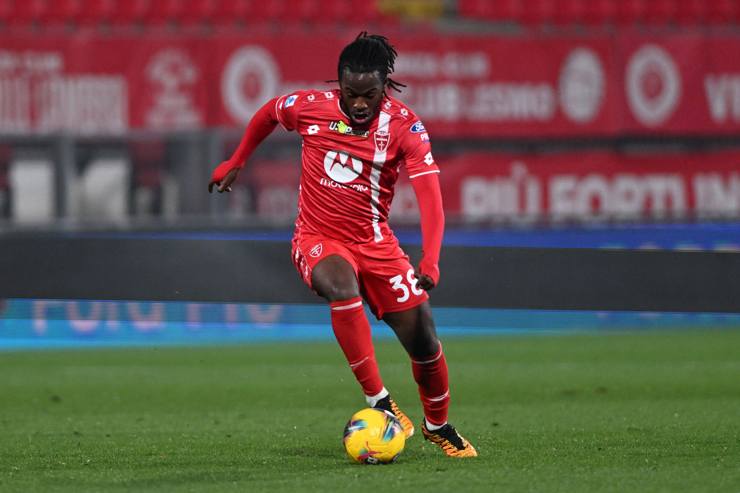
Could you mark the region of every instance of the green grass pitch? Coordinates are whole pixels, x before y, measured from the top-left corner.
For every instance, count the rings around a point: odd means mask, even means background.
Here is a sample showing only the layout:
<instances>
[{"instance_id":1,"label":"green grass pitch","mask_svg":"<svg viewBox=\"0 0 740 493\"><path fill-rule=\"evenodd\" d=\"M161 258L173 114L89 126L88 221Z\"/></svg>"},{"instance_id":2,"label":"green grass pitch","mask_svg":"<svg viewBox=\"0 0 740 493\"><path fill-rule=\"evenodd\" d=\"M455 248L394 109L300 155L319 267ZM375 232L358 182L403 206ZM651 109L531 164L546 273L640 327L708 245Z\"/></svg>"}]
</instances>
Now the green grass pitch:
<instances>
[{"instance_id":1,"label":"green grass pitch","mask_svg":"<svg viewBox=\"0 0 740 493\"><path fill-rule=\"evenodd\" d=\"M418 434L410 439L398 463L386 467L351 464L342 449L341 436L345 421L365 403L335 343L269 344L226 347L121 349L0 353L0 491L271 491L440 491L675 491L740 492L740 331L684 331L547 336L505 336L444 341L452 383L451 421L475 444L481 457L465 460L448 459ZM407 359L395 340L376 344L384 380L398 402L418 425L422 415Z\"/></svg>"}]
</instances>

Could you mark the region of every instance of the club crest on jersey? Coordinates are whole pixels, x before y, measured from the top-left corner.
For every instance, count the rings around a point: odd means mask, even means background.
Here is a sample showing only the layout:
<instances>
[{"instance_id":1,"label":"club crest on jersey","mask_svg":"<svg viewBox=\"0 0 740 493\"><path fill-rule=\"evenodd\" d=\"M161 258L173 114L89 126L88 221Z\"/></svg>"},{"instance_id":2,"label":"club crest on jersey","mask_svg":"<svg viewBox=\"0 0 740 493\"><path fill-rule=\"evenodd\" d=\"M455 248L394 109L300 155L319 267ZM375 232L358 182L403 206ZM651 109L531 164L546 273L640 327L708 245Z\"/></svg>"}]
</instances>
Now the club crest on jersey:
<instances>
[{"instance_id":1,"label":"club crest on jersey","mask_svg":"<svg viewBox=\"0 0 740 493\"><path fill-rule=\"evenodd\" d=\"M355 130L344 122L342 121L332 121L329 125L329 129L343 135L349 135L363 138L367 138L369 135L369 131L363 131Z\"/></svg>"},{"instance_id":2,"label":"club crest on jersey","mask_svg":"<svg viewBox=\"0 0 740 493\"><path fill-rule=\"evenodd\" d=\"M421 121L417 121L411 126L410 131L412 133L420 133L425 132L425 128L422 122Z\"/></svg>"},{"instance_id":3,"label":"club crest on jersey","mask_svg":"<svg viewBox=\"0 0 740 493\"><path fill-rule=\"evenodd\" d=\"M322 243L318 243L310 249L309 254L311 257L316 258L320 256L323 250L323 247Z\"/></svg>"},{"instance_id":4,"label":"club crest on jersey","mask_svg":"<svg viewBox=\"0 0 740 493\"><path fill-rule=\"evenodd\" d=\"M388 147L390 135L388 131L384 129L377 129L374 135L374 139L376 151L381 153L386 151Z\"/></svg>"}]
</instances>

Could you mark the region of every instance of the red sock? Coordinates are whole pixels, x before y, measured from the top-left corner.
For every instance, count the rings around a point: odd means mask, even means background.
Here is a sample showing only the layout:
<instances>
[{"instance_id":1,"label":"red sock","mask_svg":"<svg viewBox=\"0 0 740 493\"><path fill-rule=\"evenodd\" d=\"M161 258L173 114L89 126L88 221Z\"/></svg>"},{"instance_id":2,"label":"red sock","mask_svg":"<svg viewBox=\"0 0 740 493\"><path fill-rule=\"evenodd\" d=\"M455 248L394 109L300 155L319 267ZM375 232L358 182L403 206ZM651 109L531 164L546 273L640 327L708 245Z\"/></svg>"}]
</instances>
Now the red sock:
<instances>
[{"instance_id":1,"label":"red sock","mask_svg":"<svg viewBox=\"0 0 740 493\"><path fill-rule=\"evenodd\" d=\"M383 385L375 357L370 325L365 314L361 296L350 299L330 303L332 325L335 336L357 380L362 387L364 393L369 396L376 395L382 391Z\"/></svg>"},{"instance_id":2,"label":"red sock","mask_svg":"<svg viewBox=\"0 0 740 493\"><path fill-rule=\"evenodd\" d=\"M432 425L443 425L447 422L449 403L448 370L441 343L436 354L422 360L412 360L412 368L414 377L417 383L426 418Z\"/></svg>"}]
</instances>

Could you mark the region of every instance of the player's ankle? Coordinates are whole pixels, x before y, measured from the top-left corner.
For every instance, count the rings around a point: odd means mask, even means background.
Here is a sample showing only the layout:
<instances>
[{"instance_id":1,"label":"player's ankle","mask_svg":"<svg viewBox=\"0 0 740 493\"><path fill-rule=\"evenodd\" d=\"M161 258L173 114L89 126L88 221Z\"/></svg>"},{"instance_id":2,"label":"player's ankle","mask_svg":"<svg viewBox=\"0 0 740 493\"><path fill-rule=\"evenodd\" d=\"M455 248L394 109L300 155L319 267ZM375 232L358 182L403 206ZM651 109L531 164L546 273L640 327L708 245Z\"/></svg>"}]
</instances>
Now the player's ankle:
<instances>
[{"instance_id":1,"label":"player's ankle","mask_svg":"<svg viewBox=\"0 0 740 493\"><path fill-rule=\"evenodd\" d=\"M389 392L384 386L381 391L374 395L370 396L366 395L365 397L369 407L375 407L379 401L389 395Z\"/></svg>"},{"instance_id":2,"label":"player's ankle","mask_svg":"<svg viewBox=\"0 0 740 493\"><path fill-rule=\"evenodd\" d=\"M425 416L425 426L428 431L435 431L440 429L444 427L447 423L446 420L444 424L438 425L431 423Z\"/></svg>"}]
</instances>

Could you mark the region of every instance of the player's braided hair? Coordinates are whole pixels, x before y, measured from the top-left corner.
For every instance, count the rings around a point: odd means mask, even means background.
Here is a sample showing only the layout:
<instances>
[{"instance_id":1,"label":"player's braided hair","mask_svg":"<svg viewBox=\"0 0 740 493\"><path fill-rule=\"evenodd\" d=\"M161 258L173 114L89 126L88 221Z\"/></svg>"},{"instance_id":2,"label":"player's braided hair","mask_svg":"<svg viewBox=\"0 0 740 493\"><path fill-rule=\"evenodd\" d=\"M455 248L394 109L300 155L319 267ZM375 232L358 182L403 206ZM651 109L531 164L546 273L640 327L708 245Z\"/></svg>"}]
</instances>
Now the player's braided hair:
<instances>
[{"instance_id":1,"label":"player's braided hair","mask_svg":"<svg viewBox=\"0 0 740 493\"><path fill-rule=\"evenodd\" d=\"M385 86L400 92L402 87L406 86L390 78L389 74L393 73L397 52L385 36L370 34L364 31L357 36L355 40L344 48L340 55L338 65L338 75L340 79L345 68L354 73L364 73L378 71Z\"/></svg>"}]
</instances>

